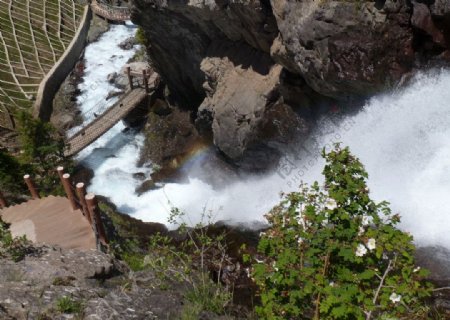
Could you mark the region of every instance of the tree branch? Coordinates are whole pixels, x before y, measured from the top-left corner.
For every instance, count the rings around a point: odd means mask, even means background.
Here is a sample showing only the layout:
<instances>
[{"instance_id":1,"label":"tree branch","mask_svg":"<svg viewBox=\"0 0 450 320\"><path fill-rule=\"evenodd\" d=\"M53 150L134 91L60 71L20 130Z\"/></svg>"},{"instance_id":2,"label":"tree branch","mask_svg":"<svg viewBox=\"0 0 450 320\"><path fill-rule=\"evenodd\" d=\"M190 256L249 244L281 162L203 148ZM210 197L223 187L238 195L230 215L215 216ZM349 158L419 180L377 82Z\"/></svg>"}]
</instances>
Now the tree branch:
<instances>
[{"instance_id":1,"label":"tree branch","mask_svg":"<svg viewBox=\"0 0 450 320\"><path fill-rule=\"evenodd\" d=\"M376 291L372 302L375 305L379 295L380 291L383 286L385 280L387 276L391 269L392 261L390 259L387 267L380 281L380 283ZM372 310L367 313L366 320L370 320L372 315Z\"/></svg>"},{"instance_id":2,"label":"tree branch","mask_svg":"<svg viewBox=\"0 0 450 320\"><path fill-rule=\"evenodd\" d=\"M450 290L450 287L441 287L439 288L435 288L431 290L434 292L446 290Z\"/></svg>"}]
</instances>

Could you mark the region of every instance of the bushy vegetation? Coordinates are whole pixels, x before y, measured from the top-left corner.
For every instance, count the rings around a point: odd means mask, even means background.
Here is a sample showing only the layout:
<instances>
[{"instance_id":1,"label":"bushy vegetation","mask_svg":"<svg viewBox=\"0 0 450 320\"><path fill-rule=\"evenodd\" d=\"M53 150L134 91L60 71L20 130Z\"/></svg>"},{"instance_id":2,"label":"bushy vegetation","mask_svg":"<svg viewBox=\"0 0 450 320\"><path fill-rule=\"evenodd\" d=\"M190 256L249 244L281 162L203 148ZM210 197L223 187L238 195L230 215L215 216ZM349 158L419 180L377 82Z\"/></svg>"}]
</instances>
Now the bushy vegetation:
<instances>
[{"instance_id":1,"label":"bushy vegetation","mask_svg":"<svg viewBox=\"0 0 450 320\"><path fill-rule=\"evenodd\" d=\"M336 146L335 150L323 155L327 162L324 170L325 184L322 188L316 183L311 186L301 185L300 191L286 194L281 203L266 216L271 226L262 236L258 247L264 259L253 265L253 276L261 291L262 305L256 309L258 314L265 319L427 319L427 308L423 301L431 292L429 284L423 282L426 271L414 265L414 247L411 235L396 228L401 218L396 214L392 214L387 202L376 203L370 197L366 182L368 176L361 162L351 154L347 148Z\"/></svg>"},{"instance_id":2,"label":"bushy vegetation","mask_svg":"<svg viewBox=\"0 0 450 320\"><path fill-rule=\"evenodd\" d=\"M25 190L25 186L18 182L22 181L23 177L25 173L24 166L16 158L12 156L5 150L0 149L0 188L3 192L7 191L13 194L23 193Z\"/></svg>"},{"instance_id":3,"label":"bushy vegetation","mask_svg":"<svg viewBox=\"0 0 450 320\"><path fill-rule=\"evenodd\" d=\"M259 289L260 302L256 299L256 312L261 319L439 319L438 311L429 306L432 286L424 280L428 272L416 266L414 258L415 249L411 235L398 229L399 215L392 213L387 202L378 203L372 200L366 182L367 174L359 160L352 155L348 149L338 147L324 156L327 161L324 169L325 183L321 187L317 182L311 186L301 185L299 191L283 195L282 201L266 216L271 227L260 234L259 255L248 255L243 259L252 263L250 274ZM173 288L174 282L184 287L184 308L180 319L197 319L204 310L226 315L232 309L233 288L222 284L220 277L228 243L222 233L214 236L211 232L210 214L203 214L207 221L189 229L183 222L176 233L165 233L151 236L149 245L143 250L134 250L141 246L135 239L120 247L119 255L127 261L134 270L150 270L156 279L152 285L161 290ZM170 223L177 224L185 214L173 208Z\"/></svg>"},{"instance_id":4,"label":"bushy vegetation","mask_svg":"<svg viewBox=\"0 0 450 320\"><path fill-rule=\"evenodd\" d=\"M135 38L138 43L146 47L147 45L148 47L148 42L147 38L145 34L145 32L142 27L138 27L137 31L136 32Z\"/></svg>"},{"instance_id":5,"label":"bushy vegetation","mask_svg":"<svg viewBox=\"0 0 450 320\"><path fill-rule=\"evenodd\" d=\"M162 286L171 281L176 281L187 285L187 289L185 295L185 307L182 314L182 319L197 319L201 311L209 311L219 315L226 314L227 310L232 301L232 295L231 288L226 288L220 281L220 276L216 279L211 279L211 266L214 265L220 266L224 265L224 260L226 256L226 249L223 234L213 236L208 233L208 225L199 224L194 228L187 228L183 225L178 231L187 236L185 240L175 245L171 238L166 236L156 235L152 238L150 245L150 254L145 257L144 265L154 271L160 280ZM173 212L179 213L178 209Z\"/></svg>"},{"instance_id":6,"label":"bushy vegetation","mask_svg":"<svg viewBox=\"0 0 450 320\"><path fill-rule=\"evenodd\" d=\"M64 157L64 143L61 137L58 136L54 127L49 123L34 118L27 112L18 112L17 117L19 138L21 145L21 153L16 157L10 155L5 151L0 151L0 188L11 195L16 195L25 192L26 188L23 182L23 175L26 173L31 174L36 181L41 196L52 194L63 194L62 186L60 184L56 169L59 166L64 166L68 172L72 169L72 162Z\"/></svg>"},{"instance_id":7,"label":"bushy vegetation","mask_svg":"<svg viewBox=\"0 0 450 320\"><path fill-rule=\"evenodd\" d=\"M183 219L184 213L173 208L170 222L178 225L178 229L169 236L167 232L158 232L150 236L144 250L141 249L142 245L137 240L132 238L128 241L118 241L112 245L115 254L126 262L133 271L150 271L156 278L153 289L164 290L169 290L174 287L183 292L184 298L184 306L181 314L179 315L180 319L198 319L200 312L207 311L220 315L227 314L232 301L232 289L223 285L220 280L220 269L215 278L211 277L211 270L224 265L224 260L227 256L224 234L220 232L212 233L210 229L212 226L209 214L204 214L204 218L207 222L198 224L191 229L184 223L179 223L179 219Z\"/></svg>"},{"instance_id":8,"label":"bushy vegetation","mask_svg":"<svg viewBox=\"0 0 450 320\"><path fill-rule=\"evenodd\" d=\"M55 164L61 162L63 158L64 144L62 139L56 135L56 131L51 123L42 121L33 117L30 113L22 111L17 114L18 128L22 151L21 158L23 162L37 165L44 170L48 170L50 167L54 169Z\"/></svg>"},{"instance_id":9,"label":"bushy vegetation","mask_svg":"<svg viewBox=\"0 0 450 320\"><path fill-rule=\"evenodd\" d=\"M81 301L77 301L72 298L67 296L63 296L56 301L56 308L60 313L73 314L78 315L82 313L83 309L83 304Z\"/></svg>"}]
</instances>

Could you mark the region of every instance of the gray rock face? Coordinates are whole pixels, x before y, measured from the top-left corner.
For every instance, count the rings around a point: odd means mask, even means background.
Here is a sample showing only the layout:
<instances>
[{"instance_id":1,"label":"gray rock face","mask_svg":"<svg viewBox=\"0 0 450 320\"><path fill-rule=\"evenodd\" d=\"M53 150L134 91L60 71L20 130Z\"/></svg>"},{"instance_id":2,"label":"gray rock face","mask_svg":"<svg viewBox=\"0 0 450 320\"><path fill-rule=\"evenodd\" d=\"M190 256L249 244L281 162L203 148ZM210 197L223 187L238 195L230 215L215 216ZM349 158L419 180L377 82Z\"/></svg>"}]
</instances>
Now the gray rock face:
<instances>
[{"instance_id":1,"label":"gray rock face","mask_svg":"<svg viewBox=\"0 0 450 320\"><path fill-rule=\"evenodd\" d=\"M374 2L318 1L311 0L301 1L272 1L273 10L278 23L282 42L278 41L272 51L274 59L293 72L302 74L308 84L319 93L344 100L347 96L364 96L378 91L410 69L413 61L412 32L409 26L409 14L404 0L397 1L397 7L388 6L388 11L376 8ZM389 12L394 9L398 12Z\"/></svg>"},{"instance_id":2,"label":"gray rock face","mask_svg":"<svg viewBox=\"0 0 450 320\"><path fill-rule=\"evenodd\" d=\"M413 26L421 30L431 37L435 43L445 48L445 39L443 34L435 24L432 17L430 10L425 4L421 3L413 2L413 14L411 18L411 22Z\"/></svg>"},{"instance_id":3,"label":"gray rock face","mask_svg":"<svg viewBox=\"0 0 450 320\"><path fill-rule=\"evenodd\" d=\"M318 0L236 0L202 0L189 2L149 0L135 0L132 4L132 20L143 28L149 44L148 52L154 68L160 73L170 92L170 97L180 105L197 111L196 125L200 132L212 132L215 145L228 157L238 164L250 154L258 154L257 158L267 158L274 154L273 147L295 134L300 140L308 133L307 126L312 125L311 116L317 113L310 101L317 103L317 96L345 101L363 98L389 87L414 68L422 53L428 58L442 54L440 50L419 48L428 44L417 40L416 32L424 32L432 37L438 48L443 46L447 17L449 1L437 0L429 7L415 9L416 27L412 27L413 4L407 0L366 1ZM301 88L283 84L283 74L288 74L298 82L306 83ZM274 126L283 128L269 132L266 126ZM441 20L435 24L433 20L439 16Z\"/></svg>"},{"instance_id":4,"label":"gray rock face","mask_svg":"<svg viewBox=\"0 0 450 320\"><path fill-rule=\"evenodd\" d=\"M447 0L434 0L436 1L431 1L433 2L430 6L431 13L436 16L442 16L449 15L450 13L450 2Z\"/></svg>"},{"instance_id":5,"label":"gray rock face","mask_svg":"<svg viewBox=\"0 0 450 320\"><path fill-rule=\"evenodd\" d=\"M269 1L204 1L182 4L171 1L163 3L154 1L134 1L133 20L143 26L150 43L148 50L155 68L161 71L162 78L167 82L171 95L178 97L181 104L193 108L198 108L198 117L196 123L200 131L212 132L215 145L228 157L237 162L252 154L251 162L260 164L264 168L264 163L273 161L260 161L276 158L276 152L268 145L291 138L296 131L305 132L305 121L294 113L291 107L283 102L279 93L280 76L283 68L274 62L270 55L271 46L278 32ZM280 137L275 129L269 135L261 131L272 122L282 123L291 128L285 132Z\"/></svg>"},{"instance_id":6,"label":"gray rock face","mask_svg":"<svg viewBox=\"0 0 450 320\"><path fill-rule=\"evenodd\" d=\"M231 2L226 0L210 1L194 1L186 3L171 1L141 0L143 1L134 1L132 16L134 21L143 27L150 44L148 50L154 66L169 85L172 92L180 97L186 105L194 105L198 106L205 96L202 87L204 76L200 69L201 62L207 54L208 48L213 39L225 38L238 42L244 42L262 51L269 52L271 44L277 33L276 25L268 1L256 1L240 0Z\"/></svg>"},{"instance_id":7,"label":"gray rock face","mask_svg":"<svg viewBox=\"0 0 450 320\"><path fill-rule=\"evenodd\" d=\"M268 165L275 159L276 151L269 151L276 142L288 141L293 138L306 132L307 126L304 120L294 112L280 97L280 85L283 68L277 64L273 64L269 55L242 45L238 46L221 42L211 48L209 57L203 60L200 67L205 74L207 80L203 86L207 94L199 109L200 114L210 114L211 124L215 145L229 157L233 159L246 159L245 155L257 149L262 152L257 158L258 165L253 165L254 169ZM270 128L274 123L278 123L278 128ZM267 148L260 148L264 141ZM255 160L255 152L251 158ZM220 52L223 57L219 56Z\"/></svg>"},{"instance_id":8,"label":"gray rock face","mask_svg":"<svg viewBox=\"0 0 450 320\"><path fill-rule=\"evenodd\" d=\"M34 256L28 256L22 261L17 263L4 259L0 259L0 319L73 319L77 316L83 315L83 319L166 319L168 315L176 319L181 307L182 295L182 289L175 292L170 290L165 292L158 289L158 280L150 272L132 273L121 263L107 255L97 251L84 252L73 250L67 250L51 247L43 247L41 253ZM64 313L57 306L62 297L66 297L72 301L80 303L80 309L74 314Z\"/></svg>"}]
</instances>

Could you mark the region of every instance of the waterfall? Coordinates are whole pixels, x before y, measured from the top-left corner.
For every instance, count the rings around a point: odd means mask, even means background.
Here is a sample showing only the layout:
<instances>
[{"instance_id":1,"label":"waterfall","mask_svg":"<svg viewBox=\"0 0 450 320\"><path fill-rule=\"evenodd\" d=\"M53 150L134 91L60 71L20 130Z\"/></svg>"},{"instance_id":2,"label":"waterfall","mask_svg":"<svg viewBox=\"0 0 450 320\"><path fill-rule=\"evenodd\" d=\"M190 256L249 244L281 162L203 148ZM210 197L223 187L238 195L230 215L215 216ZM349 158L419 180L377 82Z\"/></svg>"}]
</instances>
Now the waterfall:
<instances>
[{"instance_id":1,"label":"waterfall","mask_svg":"<svg viewBox=\"0 0 450 320\"><path fill-rule=\"evenodd\" d=\"M390 202L392 210L402 216L401 228L412 233L417 243L424 245L443 245L450 249L450 207L447 200L450 196L450 71L438 70L419 75L406 87L372 97L358 113L337 119L324 116L317 129L305 145L295 148L293 152L286 153L282 160L283 167L263 176L249 176L215 189L200 179L192 172L187 183L168 183L158 189L149 191L139 196L133 191L141 182L132 176L139 172L149 179L151 166L137 167L137 162L144 140L143 134L122 133L124 126L120 123L78 156L78 160L94 170L95 174L88 191L109 197L121 211L145 221L166 223L172 205L186 212L187 222L193 224L199 221L204 210L211 210L215 219L236 223L252 224L265 221L263 215L280 200L279 192L296 190L301 180L310 183L316 180L322 181L321 173L324 163L317 146L330 146L335 142L342 142L361 160L369 174L368 183L372 197L378 201L386 200ZM109 90L105 75L119 70L133 52L123 52L115 45L135 32L124 26L113 26L98 42L89 46L86 51L86 62L87 68L82 90L92 92L92 98L84 99L82 108L88 109L95 99L103 99ZM190 161L194 162L201 158L201 151ZM97 83L96 90L88 89L92 83ZM97 70L89 69L97 65Z\"/></svg>"}]
</instances>

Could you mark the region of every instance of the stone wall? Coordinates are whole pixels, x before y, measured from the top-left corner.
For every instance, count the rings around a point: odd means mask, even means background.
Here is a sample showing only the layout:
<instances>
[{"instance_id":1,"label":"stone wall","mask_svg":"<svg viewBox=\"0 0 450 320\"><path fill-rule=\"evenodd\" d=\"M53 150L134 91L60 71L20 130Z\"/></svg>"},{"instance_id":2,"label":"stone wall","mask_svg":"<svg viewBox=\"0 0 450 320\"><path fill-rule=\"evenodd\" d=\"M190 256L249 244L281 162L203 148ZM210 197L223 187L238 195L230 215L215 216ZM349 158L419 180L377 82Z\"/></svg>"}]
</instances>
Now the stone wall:
<instances>
[{"instance_id":1,"label":"stone wall","mask_svg":"<svg viewBox=\"0 0 450 320\"><path fill-rule=\"evenodd\" d=\"M92 13L89 5L86 4L80 25L69 46L64 53L42 81L39 87L36 100L34 104L34 115L44 121L49 121L53 110L53 99L61 84L73 68L75 64L78 60L85 47L91 19L92 19Z\"/></svg>"}]
</instances>

